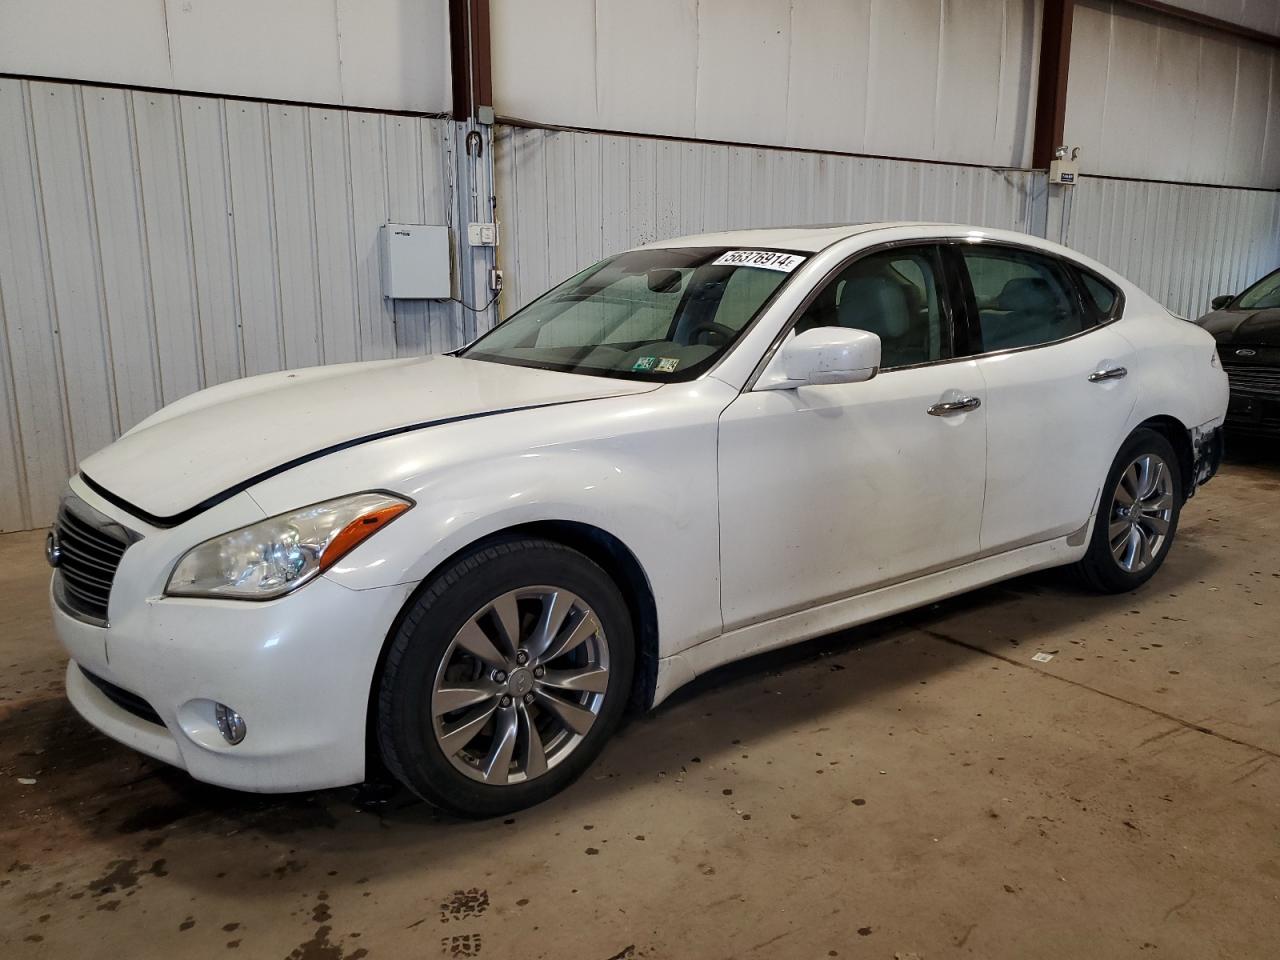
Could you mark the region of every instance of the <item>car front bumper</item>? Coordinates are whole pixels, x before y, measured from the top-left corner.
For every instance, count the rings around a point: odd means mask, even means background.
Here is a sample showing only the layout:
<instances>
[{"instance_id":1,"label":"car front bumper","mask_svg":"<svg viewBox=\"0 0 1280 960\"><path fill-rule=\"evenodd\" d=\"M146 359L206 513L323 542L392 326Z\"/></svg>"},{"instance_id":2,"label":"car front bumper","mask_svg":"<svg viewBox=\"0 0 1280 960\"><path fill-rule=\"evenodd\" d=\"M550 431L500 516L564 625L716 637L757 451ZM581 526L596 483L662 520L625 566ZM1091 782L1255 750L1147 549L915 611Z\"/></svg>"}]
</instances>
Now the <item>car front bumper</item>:
<instances>
[{"instance_id":1,"label":"car front bumper","mask_svg":"<svg viewBox=\"0 0 1280 960\"><path fill-rule=\"evenodd\" d=\"M288 597L264 603L155 597L124 605L108 627L87 623L61 608L50 591L55 631L71 658L66 677L67 696L79 714L104 734L143 753L182 768L200 781L246 791L283 792L339 786L361 781L365 777L366 725L371 685L385 636L412 587L408 585L355 591L321 577ZM248 731L239 745L228 744L216 727L215 703L227 704L244 718Z\"/></svg>"}]
</instances>

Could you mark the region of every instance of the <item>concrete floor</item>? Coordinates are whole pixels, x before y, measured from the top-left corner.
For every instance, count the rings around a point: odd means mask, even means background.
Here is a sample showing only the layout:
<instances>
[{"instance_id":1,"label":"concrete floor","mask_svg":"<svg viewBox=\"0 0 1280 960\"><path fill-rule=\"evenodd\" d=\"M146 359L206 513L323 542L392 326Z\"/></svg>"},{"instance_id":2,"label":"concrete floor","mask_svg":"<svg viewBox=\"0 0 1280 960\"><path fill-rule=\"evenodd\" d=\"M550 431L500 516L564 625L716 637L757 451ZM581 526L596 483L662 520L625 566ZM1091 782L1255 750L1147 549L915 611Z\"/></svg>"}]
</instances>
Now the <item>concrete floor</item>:
<instances>
[{"instance_id":1,"label":"concrete floor","mask_svg":"<svg viewBox=\"0 0 1280 960\"><path fill-rule=\"evenodd\" d=\"M279 798L245 796L200 786L97 735L75 716L60 694L64 660L48 628L40 534L0 536L0 945L7 957L255 957L330 960L369 958L937 958L1280 957L1280 929L1280 456L1233 463L1189 505L1169 564L1135 595L1106 598L1082 593L1057 573L1041 574L718 672L651 716L632 719L588 776L558 799L504 821L457 823L399 796L375 801L353 789Z\"/></svg>"}]
</instances>

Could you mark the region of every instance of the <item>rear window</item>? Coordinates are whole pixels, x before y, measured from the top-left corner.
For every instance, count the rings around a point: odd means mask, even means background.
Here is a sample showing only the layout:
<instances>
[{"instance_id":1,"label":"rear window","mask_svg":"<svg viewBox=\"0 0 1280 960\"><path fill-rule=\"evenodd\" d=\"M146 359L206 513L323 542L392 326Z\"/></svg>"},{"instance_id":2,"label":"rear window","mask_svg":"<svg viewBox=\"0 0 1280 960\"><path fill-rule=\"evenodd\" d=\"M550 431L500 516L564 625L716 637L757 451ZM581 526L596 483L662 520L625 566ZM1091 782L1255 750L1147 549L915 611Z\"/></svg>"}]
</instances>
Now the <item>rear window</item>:
<instances>
[{"instance_id":1,"label":"rear window","mask_svg":"<svg viewBox=\"0 0 1280 960\"><path fill-rule=\"evenodd\" d=\"M1080 333L1094 324L1094 317L1086 317L1073 283L1058 259L1022 249L980 244L961 246L961 252L969 277L979 315L979 322L984 352L989 352L1050 343Z\"/></svg>"}]
</instances>

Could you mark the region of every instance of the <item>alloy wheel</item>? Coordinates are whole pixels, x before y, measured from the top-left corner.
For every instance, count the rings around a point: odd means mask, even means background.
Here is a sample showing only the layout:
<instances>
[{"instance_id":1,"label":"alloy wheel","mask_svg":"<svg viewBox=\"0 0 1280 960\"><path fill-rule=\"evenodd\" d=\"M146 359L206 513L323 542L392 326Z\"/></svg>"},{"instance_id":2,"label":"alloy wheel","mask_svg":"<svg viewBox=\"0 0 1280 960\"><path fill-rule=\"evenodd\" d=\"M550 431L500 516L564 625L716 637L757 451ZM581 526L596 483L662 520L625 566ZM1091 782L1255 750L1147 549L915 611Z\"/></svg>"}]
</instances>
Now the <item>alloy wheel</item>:
<instances>
[{"instance_id":1,"label":"alloy wheel","mask_svg":"<svg viewBox=\"0 0 1280 960\"><path fill-rule=\"evenodd\" d=\"M1173 479L1168 465L1161 456L1151 453L1142 453L1122 472L1113 497L1108 535L1112 555L1121 569L1129 573L1138 573L1150 565L1159 554L1166 541L1173 515Z\"/></svg>"},{"instance_id":2,"label":"alloy wheel","mask_svg":"<svg viewBox=\"0 0 1280 960\"><path fill-rule=\"evenodd\" d=\"M439 665L431 697L432 727L437 744L451 763L468 777L493 786L532 781L565 759L580 744L602 711L609 680L609 653L603 629L593 609L579 596L556 586L533 586L506 592L481 608L457 632Z\"/></svg>"}]
</instances>

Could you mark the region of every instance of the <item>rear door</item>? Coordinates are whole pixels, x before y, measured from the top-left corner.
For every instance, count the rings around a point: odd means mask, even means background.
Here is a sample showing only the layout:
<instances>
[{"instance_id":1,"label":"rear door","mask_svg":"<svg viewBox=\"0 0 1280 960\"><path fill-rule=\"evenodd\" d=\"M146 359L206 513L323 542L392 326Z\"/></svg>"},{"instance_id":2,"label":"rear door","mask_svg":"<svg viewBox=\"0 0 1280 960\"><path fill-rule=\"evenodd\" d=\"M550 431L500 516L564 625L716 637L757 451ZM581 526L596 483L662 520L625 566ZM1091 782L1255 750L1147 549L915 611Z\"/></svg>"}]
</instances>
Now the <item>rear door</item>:
<instances>
[{"instance_id":1,"label":"rear door","mask_svg":"<svg viewBox=\"0 0 1280 960\"><path fill-rule=\"evenodd\" d=\"M1117 291L1101 280L1065 261L1046 253L982 241L956 244L951 249L967 285L970 331L987 395L987 464L981 542L984 555L1068 535L1087 524L1135 403L1137 379L1129 375L1140 358L1109 321L1123 308Z\"/></svg>"}]
</instances>

